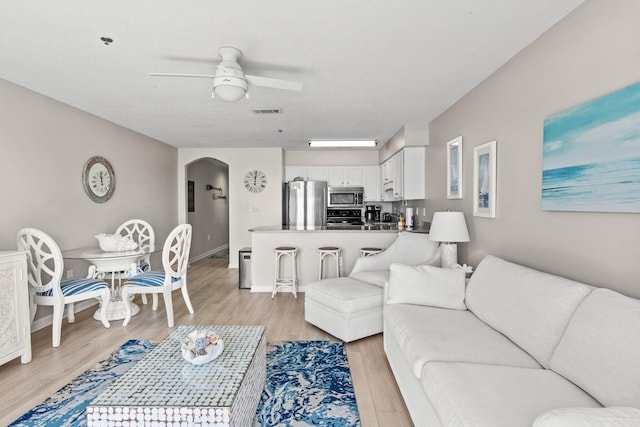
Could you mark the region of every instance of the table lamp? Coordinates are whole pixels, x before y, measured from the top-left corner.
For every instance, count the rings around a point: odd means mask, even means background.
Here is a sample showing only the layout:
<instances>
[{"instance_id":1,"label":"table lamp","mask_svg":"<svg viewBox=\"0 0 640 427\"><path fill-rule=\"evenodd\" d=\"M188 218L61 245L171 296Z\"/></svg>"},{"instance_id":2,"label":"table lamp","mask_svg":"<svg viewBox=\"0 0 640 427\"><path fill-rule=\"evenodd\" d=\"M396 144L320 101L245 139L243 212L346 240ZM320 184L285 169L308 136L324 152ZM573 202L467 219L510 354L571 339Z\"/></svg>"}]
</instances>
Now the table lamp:
<instances>
[{"instance_id":1,"label":"table lamp","mask_svg":"<svg viewBox=\"0 0 640 427\"><path fill-rule=\"evenodd\" d=\"M431 224L429 236L432 241L441 242L441 246L442 268L452 268L456 266L457 262L457 242L469 242L470 239L463 212L454 212L448 211L446 212L435 212Z\"/></svg>"}]
</instances>

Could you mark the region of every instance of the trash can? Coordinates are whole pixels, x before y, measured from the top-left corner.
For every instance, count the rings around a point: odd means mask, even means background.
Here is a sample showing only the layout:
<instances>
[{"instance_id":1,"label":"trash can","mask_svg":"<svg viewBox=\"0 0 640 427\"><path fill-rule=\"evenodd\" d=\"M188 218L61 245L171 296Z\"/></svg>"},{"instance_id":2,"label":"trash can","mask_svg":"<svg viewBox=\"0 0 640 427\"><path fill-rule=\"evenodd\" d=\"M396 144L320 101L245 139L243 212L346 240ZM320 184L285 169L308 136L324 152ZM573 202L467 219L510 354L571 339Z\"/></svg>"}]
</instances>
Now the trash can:
<instances>
[{"instance_id":1,"label":"trash can","mask_svg":"<svg viewBox=\"0 0 640 427\"><path fill-rule=\"evenodd\" d=\"M251 288L251 247L246 247L239 250L239 288Z\"/></svg>"}]
</instances>

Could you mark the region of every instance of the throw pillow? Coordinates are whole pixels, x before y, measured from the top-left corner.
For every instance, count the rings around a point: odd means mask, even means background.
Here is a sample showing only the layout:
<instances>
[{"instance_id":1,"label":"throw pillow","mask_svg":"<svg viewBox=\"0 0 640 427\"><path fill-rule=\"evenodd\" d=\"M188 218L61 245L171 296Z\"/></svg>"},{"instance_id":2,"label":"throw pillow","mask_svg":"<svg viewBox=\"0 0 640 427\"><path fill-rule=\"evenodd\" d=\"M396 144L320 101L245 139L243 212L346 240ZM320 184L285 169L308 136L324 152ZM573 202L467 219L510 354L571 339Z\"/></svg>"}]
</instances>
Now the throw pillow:
<instances>
[{"instance_id":1,"label":"throw pillow","mask_svg":"<svg viewBox=\"0 0 640 427\"><path fill-rule=\"evenodd\" d=\"M412 266L393 263L390 267L390 279L389 279L387 304L412 304L460 310L466 310L465 300L465 273L460 269L441 268L427 265Z\"/></svg>"}]
</instances>

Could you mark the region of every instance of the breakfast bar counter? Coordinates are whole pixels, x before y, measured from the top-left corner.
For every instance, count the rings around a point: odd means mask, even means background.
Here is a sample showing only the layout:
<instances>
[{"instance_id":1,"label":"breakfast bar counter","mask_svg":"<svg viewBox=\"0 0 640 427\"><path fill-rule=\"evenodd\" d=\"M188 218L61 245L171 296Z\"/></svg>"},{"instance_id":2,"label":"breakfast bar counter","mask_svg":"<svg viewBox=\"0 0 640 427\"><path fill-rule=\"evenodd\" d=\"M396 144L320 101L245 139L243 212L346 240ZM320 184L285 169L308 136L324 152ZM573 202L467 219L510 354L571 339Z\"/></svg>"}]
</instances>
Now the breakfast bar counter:
<instances>
[{"instance_id":1,"label":"breakfast bar counter","mask_svg":"<svg viewBox=\"0 0 640 427\"><path fill-rule=\"evenodd\" d=\"M367 247L387 248L397 237L398 231L395 224L377 224L360 226L350 225L328 227L324 226L298 227L294 226L263 226L250 229L252 254L251 259L252 292L271 292L275 273L275 260L274 249L279 246L290 246L298 248L297 259L298 267L297 271L299 290L304 292L306 284L318 280L319 260L317 249L324 246L335 246L341 248L340 263L341 276L348 276L360 254L360 248ZM291 267L290 262L283 262L282 267L286 276L291 276Z\"/></svg>"}]
</instances>

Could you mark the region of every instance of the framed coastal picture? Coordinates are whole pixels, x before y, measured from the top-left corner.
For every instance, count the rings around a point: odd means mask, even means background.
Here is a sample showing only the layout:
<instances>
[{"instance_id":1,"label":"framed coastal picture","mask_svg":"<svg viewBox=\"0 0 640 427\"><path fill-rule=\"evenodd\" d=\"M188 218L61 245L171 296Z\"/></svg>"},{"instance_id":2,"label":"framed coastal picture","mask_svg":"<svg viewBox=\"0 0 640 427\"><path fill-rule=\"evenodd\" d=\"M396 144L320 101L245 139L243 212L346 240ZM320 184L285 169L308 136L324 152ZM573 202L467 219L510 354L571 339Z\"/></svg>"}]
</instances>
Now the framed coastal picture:
<instances>
[{"instance_id":1,"label":"framed coastal picture","mask_svg":"<svg viewBox=\"0 0 640 427\"><path fill-rule=\"evenodd\" d=\"M544 120L542 186L542 209L553 211L628 212L640 212L640 82L549 117Z\"/></svg>"},{"instance_id":2,"label":"framed coastal picture","mask_svg":"<svg viewBox=\"0 0 640 427\"><path fill-rule=\"evenodd\" d=\"M481 217L495 218L496 214L496 198L497 194L496 189L496 145L496 141L491 141L473 148L473 169L474 173L473 188L473 215Z\"/></svg>"},{"instance_id":3,"label":"framed coastal picture","mask_svg":"<svg viewBox=\"0 0 640 427\"><path fill-rule=\"evenodd\" d=\"M463 195L462 190L462 137L460 136L446 143L447 151L447 199L462 199Z\"/></svg>"}]
</instances>

